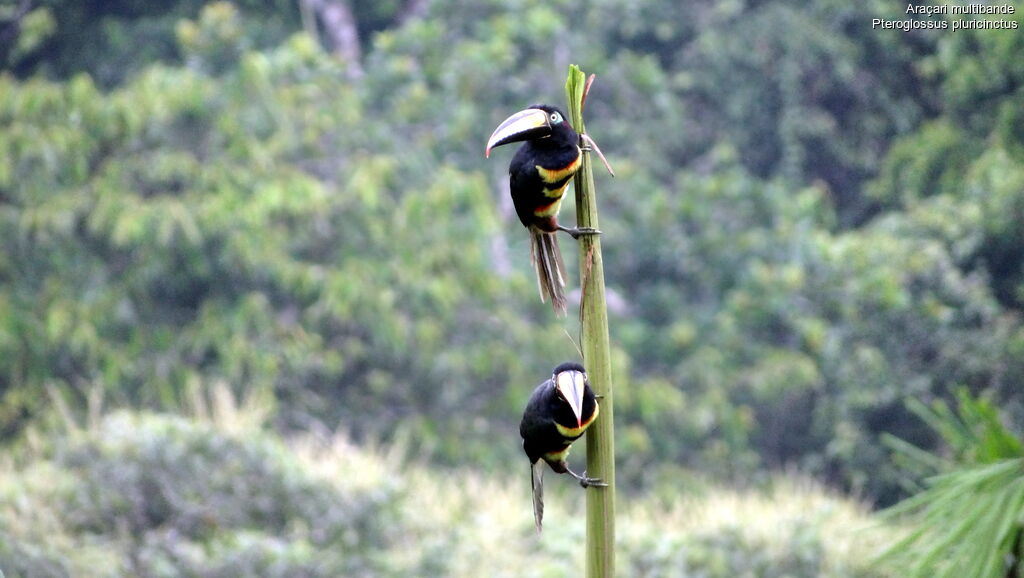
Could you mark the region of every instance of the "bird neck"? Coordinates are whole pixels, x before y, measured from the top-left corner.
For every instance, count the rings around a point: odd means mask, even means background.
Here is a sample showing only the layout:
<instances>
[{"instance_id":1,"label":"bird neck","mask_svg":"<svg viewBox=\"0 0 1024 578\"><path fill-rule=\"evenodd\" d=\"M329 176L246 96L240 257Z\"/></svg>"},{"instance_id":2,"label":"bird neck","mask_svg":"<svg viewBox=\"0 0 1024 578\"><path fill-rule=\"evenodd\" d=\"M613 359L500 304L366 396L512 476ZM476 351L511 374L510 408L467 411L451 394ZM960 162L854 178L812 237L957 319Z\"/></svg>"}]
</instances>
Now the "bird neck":
<instances>
[{"instance_id":1,"label":"bird neck","mask_svg":"<svg viewBox=\"0 0 1024 578\"><path fill-rule=\"evenodd\" d=\"M533 148L538 164L542 169L554 171L565 170L570 168L574 169L581 154L577 141L560 131L547 138L539 139L529 142L529 146ZM567 176L571 176L576 170L571 170Z\"/></svg>"}]
</instances>

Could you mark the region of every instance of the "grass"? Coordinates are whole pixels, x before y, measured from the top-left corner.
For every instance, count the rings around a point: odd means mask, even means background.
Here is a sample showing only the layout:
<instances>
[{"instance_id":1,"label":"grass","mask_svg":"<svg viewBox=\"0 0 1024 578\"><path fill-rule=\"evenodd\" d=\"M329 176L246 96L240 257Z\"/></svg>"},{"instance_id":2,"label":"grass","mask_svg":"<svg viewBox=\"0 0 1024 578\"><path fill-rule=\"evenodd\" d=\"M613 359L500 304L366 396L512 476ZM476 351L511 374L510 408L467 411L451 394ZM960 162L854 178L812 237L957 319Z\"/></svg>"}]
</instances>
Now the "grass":
<instances>
[{"instance_id":1,"label":"grass","mask_svg":"<svg viewBox=\"0 0 1024 578\"><path fill-rule=\"evenodd\" d=\"M38 429L32 441L0 463L0 567L8 578L44 576L467 576L541 578L579 575L584 564L585 494L572 480L549 473L545 533L535 533L530 506L528 469L525 458L502 472L483 472L469 467L443 471L408 453L403 444L358 446L341 434L312 434L285 441L259 426L265 407L254 399L240 405L222 391L211 396L215 403L194 403L193 417L123 412L98 413L83 426ZM809 480L780 475L767 491L737 491L713 486L671 500L623 493L618 517L618 575L636 577L856 577L883 576L869 566L877 541L888 535L862 505L830 493Z\"/></svg>"}]
</instances>

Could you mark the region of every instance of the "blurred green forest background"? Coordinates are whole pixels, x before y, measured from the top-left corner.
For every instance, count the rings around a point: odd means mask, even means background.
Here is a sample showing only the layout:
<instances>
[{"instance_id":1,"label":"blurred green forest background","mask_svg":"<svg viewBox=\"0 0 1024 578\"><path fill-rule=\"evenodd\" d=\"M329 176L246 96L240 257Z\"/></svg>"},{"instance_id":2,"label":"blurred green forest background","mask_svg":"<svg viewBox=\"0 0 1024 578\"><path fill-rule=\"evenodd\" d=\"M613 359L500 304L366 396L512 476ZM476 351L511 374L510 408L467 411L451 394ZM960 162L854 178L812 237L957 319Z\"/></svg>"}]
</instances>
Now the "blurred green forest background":
<instances>
[{"instance_id":1,"label":"blurred green forest background","mask_svg":"<svg viewBox=\"0 0 1024 578\"><path fill-rule=\"evenodd\" d=\"M892 438L940 455L950 450L914 407L955 402L958 391L989 401L1011 432L1024 428L1024 34L1019 30L872 30L871 19L926 19L891 1L617 0L233 0L5 0L0 3L0 479L0 569L12 576L470 576L488 559L496 576L566 576L582 559L581 491L552 488L550 530L534 538L517 422L527 395L559 361L576 358L574 319L558 320L537 299L526 236L507 197L507 154L483 159L485 138L505 116L537 101L563 105L563 81L570 62L598 76L587 107L587 124L619 175L598 174L616 389L622 576L882 576L849 528L872 523L871 537L897 531L867 511L905 498L932 472L904 466Z\"/></svg>"}]
</instances>

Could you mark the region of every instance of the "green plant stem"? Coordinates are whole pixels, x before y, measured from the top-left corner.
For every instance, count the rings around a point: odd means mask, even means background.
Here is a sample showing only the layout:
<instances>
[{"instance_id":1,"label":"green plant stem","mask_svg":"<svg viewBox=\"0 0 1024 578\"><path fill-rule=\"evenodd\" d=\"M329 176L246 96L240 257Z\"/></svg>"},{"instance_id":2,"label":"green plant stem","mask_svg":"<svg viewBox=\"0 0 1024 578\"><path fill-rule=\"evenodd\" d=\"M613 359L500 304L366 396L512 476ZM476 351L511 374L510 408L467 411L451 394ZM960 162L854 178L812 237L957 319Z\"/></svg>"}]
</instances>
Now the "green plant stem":
<instances>
[{"instance_id":1,"label":"green plant stem","mask_svg":"<svg viewBox=\"0 0 1024 578\"><path fill-rule=\"evenodd\" d=\"M580 256L582 347L585 364L591 384L600 399L600 415L587 434L587 474L602 479L609 486L587 488L586 574L587 578L608 578L614 575L615 549L615 480L613 426L614 420L608 322L600 235L584 235L579 240ZM598 215L590 152L584 151L580 168L574 180L578 227L598 228ZM585 133L582 114L586 83L585 74L575 65L571 65L566 85L571 121L575 130L581 134Z\"/></svg>"}]
</instances>

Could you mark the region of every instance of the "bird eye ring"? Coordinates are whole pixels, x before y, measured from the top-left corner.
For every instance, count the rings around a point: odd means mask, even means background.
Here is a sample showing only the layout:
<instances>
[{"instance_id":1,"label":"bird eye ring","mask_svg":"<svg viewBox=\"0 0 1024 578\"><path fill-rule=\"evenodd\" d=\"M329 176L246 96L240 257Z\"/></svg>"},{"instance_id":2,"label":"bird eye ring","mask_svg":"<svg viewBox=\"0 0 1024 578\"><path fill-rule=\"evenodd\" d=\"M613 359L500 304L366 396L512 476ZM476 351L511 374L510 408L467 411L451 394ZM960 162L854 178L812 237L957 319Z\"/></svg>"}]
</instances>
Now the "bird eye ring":
<instances>
[{"instance_id":1,"label":"bird eye ring","mask_svg":"<svg viewBox=\"0 0 1024 578\"><path fill-rule=\"evenodd\" d=\"M556 124L562 122L562 118L561 116L558 112L555 112L551 113L550 118L551 122Z\"/></svg>"}]
</instances>

